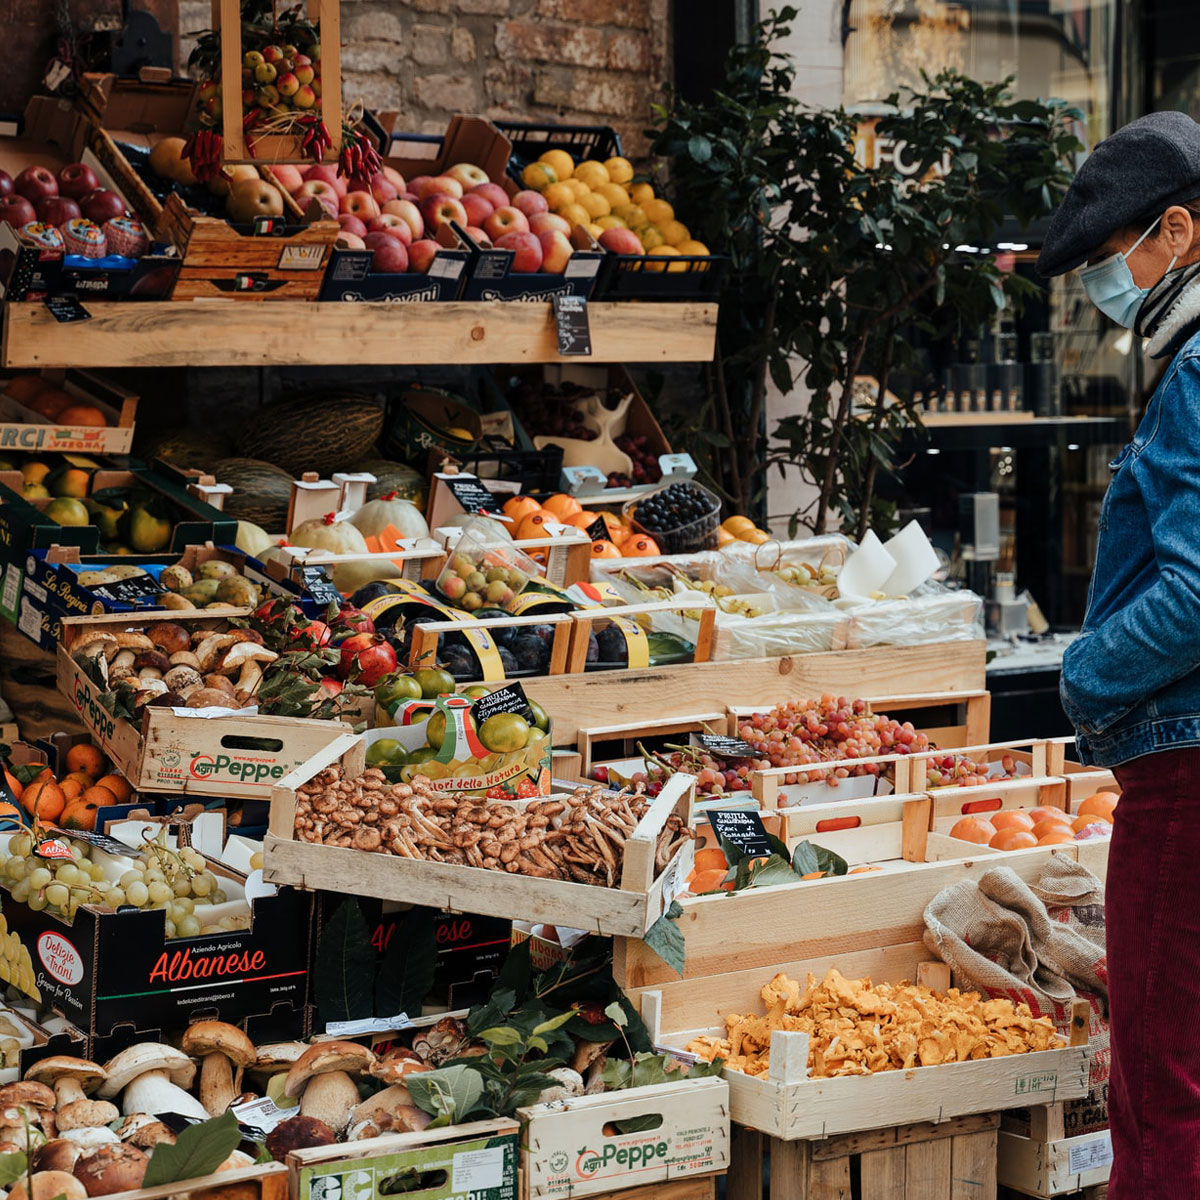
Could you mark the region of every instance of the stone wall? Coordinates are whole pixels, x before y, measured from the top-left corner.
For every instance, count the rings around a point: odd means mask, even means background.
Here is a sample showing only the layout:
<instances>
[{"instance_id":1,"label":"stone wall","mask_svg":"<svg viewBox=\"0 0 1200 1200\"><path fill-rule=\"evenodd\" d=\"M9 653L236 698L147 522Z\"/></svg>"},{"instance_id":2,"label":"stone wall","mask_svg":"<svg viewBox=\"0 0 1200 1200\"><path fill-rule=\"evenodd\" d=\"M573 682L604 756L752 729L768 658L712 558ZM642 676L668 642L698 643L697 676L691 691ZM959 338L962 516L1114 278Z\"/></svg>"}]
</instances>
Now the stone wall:
<instances>
[{"instance_id":1,"label":"stone wall","mask_svg":"<svg viewBox=\"0 0 1200 1200\"><path fill-rule=\"evenodd\" d=\"M671 69L669 0L342 0L344 93L348 103L361 98L376 109L399 111L398 129L427 133L441 133L453 112L471 112L500 118L614 125L628 151L635 156L646 150L642 134ZM185 35L181 58L187 57L186 33L209 25L210 0L180 0L180 27Z\"/></svg>"}]
</instances>

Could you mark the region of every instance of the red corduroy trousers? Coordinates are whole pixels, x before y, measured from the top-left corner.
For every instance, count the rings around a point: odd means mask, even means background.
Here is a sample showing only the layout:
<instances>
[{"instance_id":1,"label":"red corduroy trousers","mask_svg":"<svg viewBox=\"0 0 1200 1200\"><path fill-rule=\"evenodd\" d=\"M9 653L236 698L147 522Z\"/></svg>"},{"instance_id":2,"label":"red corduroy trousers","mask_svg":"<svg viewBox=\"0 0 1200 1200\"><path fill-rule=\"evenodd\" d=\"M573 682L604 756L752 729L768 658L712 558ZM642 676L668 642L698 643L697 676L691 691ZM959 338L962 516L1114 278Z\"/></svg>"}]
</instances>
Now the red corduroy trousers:
<instances>
[{"instance_id":1,"label":"red corduroy trousers","mask_svg":"<svg viewBox=\"0 0 1200 1200\"><path fill-rule=\"evenodd\" d=\"M1110 997L1112 1062L1109 1091L1109 1110L1114 1156L1108 1200L1200 1200L1200 902L1195 887L1200 878L1200 840L1196 818L1200 796L1200 747L1148 754L1114 770L1122 789L1110 850L1106 892L1106 928Z\"/></svg>"}]
</instances>

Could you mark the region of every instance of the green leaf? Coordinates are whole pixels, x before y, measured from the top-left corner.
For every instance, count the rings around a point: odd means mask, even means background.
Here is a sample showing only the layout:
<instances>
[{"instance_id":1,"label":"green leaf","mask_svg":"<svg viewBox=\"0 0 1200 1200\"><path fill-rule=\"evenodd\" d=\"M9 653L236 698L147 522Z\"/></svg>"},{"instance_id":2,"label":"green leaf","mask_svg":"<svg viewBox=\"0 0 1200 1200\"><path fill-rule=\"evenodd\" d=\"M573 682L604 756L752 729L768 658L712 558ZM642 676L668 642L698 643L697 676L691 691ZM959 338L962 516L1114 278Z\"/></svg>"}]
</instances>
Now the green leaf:
<instances>
[{"instance_id":1,"label":"green leaf","mask_svg":"<svg viewBox=\"0 0 1200 1200\"><path fill-rule=\"evenodd\" d=\"M514 996L508 1007L519 997L523 1000L527 994L532 974L531 953L533 943L530 938L510 948L492 989L492 995L502 992L511 992Z\"/></svg>"},{"instance_id":2,"label":"green leaf","mask_svg":"<svg viewBox=\"0 0 1200 1200\"><path fill-rule=\"evenodd\" d=\"M173 1145L162 1141L154 1147L141 1186L147 1188L161 1186L212 1174L240 1143L241 1135L236 1118L230 1110L219 1117L190 1126L182 1131Z\"/></svg>"},{"instance_id":3,"label":"green leaf","mask_svg":"<svg viewBox=\"0 0 1200 1200\"><path fill-rule=\"evenodd\" d=\"M604 1013L617 1027L624 1028L628 1023L628 1018L622 1005L619 1001L614 1001L605 1008Z\"/></svg>"},{"instance_id":4,"label":"green leaf","mask_svg":"<svg viewBox=\"0 0 1200 1200\"><path fill-rule=\"evenodd\" d=\"M370 939L370 931L357 900L351 898L343 901L325 923L314 960L314 996L323 1022L354 1020L374 1015L373 998L377 955ZM394 1015L394 1011L382 1015Z\"/></svg>"},{"instance_id":5,"label":"green leaf","mask_svg":"<svg viewBox=\"0 0 1200 1200\"><path fill-rule=\"evenodd\" d=\"M712 157L712 144L706 136L700 135L694 135L688 141L688 151L693 161L700 164L708 162Z\"/></svg>"},{"instance_id":6,"label":"green leaf","mask_svg":"<svg viewBox=\"0 0 1200 1200\"><path fill-rule=\"evenodd\" d=\"M538 1035L550 1032L559 1028L573 1019L577 1015L573 1009L548 1019L536 1025L532 1031L533 1035Z\"/></svg>"},{"instance_id":7,"label":"green leaf","mask_svg":"<svg viewBox=\"0 0 1200 1200\"><path fill-rule=\"evenodd\" d=\"M685 942L683 934L676 921L667 914L653 923L646 934L644 940L647 946L678 975L682 976L685 963Z\"/></svg>"},{"instance_id":8,"label":"green leaf","mask_svg":"<svg viewBox=\"0 0 1200 1200\"><path fill-rule=\"evenodd\" d=\"M460 1123L468 1118L484 1094L484 1079L480 1072L467 1065L454 1065L427 1072L421 1072L413 1075L408 1089L415 1105L436 1118L445 1118L445 1124ZM405 1083L409 1086L410 1080L406 1078Z\"/></svg>"},{"instance_id":9,"label":"green leaf","mask_svg":"<svg viewBox=\"0 0 1200 1200\"><path fill-rule=\"evenodd\" d=\"M663 1114L647 1113L625 1118L614 1122L620 1135L628 1135L643 1132L647 1132L659 1128L663 1123Z\"/></svg>"},{"instance_id":10,"label":"green leaf","mask_svg":"<svg viewBox=\"0 0 1200 1200\"><path fill-rule=\"evenodd\" d=\"M748 887L767 887L796 882L796 875L788 860L777 855L773 855L750 870Z\"/></svg>"},{"instance_id":11,"label":"green leaf","mask_svg":"<svg viewBox=\"0 0 1200 1200\"><path fill-rule=\"evenodd\" d=\"M28 1168L28 1163L25 1153L19 1152L0 1154L0 1187L8 1188L25 1174Z\"/></svg>"},{"instance_id":12,"label":"green leaf","mask_svg":"<svg viewBox=\"0 0 1200 1200\"><path fill-rule=\"evenodd\" d=\"M520 1032L516 1029L509 1026L495 1026L478 1032L477 1037L490 1045L499 1046L510 1046L519 1044L522 1040Z\"/></svg>"},{"instance_id":13,"label":"green leaf","mask_svg":"<svg viewBox=\"0 0 1200 1200\"><path fill-rule=\"evenodd\" d=\"M796 848L792 860L792 867L797 876L820 871L832 876L845 875L848 871L848 864L843 858L825 848L803 840Z\"/></svg>"},{"instance_id":14,"label":"green leaf","mask_svg":"<svg viewBox=\"0 0 1200 1200\"><path fill-rule=\"evenodd\" d=\"M434 909L416 906L407 914L401 928L396 930L378 967L375 983L374 1013L383 1017L405 1012L411 1017L420 1016L425 998L432 987L437 959L437 947L434 923Z\"/></svg>"}]
</instances>

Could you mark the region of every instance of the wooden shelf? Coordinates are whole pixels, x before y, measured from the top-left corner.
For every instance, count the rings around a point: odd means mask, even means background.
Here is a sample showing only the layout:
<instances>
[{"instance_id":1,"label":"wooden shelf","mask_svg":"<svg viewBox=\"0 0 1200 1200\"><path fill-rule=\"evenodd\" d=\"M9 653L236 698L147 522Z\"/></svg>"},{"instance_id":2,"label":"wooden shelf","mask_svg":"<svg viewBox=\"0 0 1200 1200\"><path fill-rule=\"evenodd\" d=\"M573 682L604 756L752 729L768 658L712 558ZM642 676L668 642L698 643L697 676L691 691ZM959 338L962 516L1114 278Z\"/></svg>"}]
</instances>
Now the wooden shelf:
<instances>
[{"instance_id":1,"label":"wooden shelf","mask_svg":"<svg viewBox=\"0 0 1200 1200\"><path fill-rule=\"evenodd\" d=\"M593 355L585 360L558 355L554 321L549 303L376 304L225 301L182 303L93 303L84 301L92 319L60 324L42 303L11 303L5 306L2 359L4 368L37 368L82 365L97 367L353 365L413 365L447 363L470 365L564 362L625 363L707 362L713 358L718 308L714 303L597 303L589 306Z\"/></svg>"}]
</instances>

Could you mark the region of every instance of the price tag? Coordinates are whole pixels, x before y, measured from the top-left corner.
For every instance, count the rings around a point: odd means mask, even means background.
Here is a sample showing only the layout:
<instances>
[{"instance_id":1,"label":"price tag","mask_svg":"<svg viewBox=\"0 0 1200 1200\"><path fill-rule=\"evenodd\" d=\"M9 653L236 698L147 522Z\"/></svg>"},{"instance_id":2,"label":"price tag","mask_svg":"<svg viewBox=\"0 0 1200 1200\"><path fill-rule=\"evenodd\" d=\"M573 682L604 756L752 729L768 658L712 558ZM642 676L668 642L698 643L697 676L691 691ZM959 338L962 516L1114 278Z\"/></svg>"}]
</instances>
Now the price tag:
<instances>
[{"instance_id":1,"label":"price tag","mask_svg":"<svg viewBox=\"0 0 1200 1200\"><path fill-rule=\"evenodd\" d=\"M528 718L530 711L528 700L520 683L514 682L477 699L471 707L472 716L478 727L491 716L503 713L516 713Z\"/></svg>"},{"instance_id":2,"label":"price tag","mask_svg":"<svg viewBox=\"0 0 1200 1200\"><path fill-rule=\"evenodd\" d=\"M475 477L470 475L440 475L438 477L459 503L465 512L475 514L502 515L502 508L495 495Z\"/></svg>"},{"instance_id":3,"label":"price tag","mask_svg":"<svg viewBox=\"0 0 1200 1200\"><path fill-rule=\"evenodd\" d=\"M706 814L715 832L750 857L770 856L774 852L759 813L748 810L710 809Z\"/></svg>"},{"instance_id":4,"label":"price tag","mask_svg":"<svg viewBox=\"0 0 1200 1200\"><path fill-rule=\"evenodd\" d=\"M61 323L67 323L91 319L92 315L74 295L53 295L46 297L44 302L56 320Z\"/></svg>"},{"instance_id":5,"label":"price tag","mask_svg":"<svg viewBox=\"0 0 1200 1200\"><path fill-rule=\"evenodd\" d=\"M333 604L341 605L343 598L341 594L331 581L324 568L320 566L310 565L305 565L300 568L303 585L315 601L323 607Z\"/></svg>"},{"instance_id":6,"label":"price tag","mask_svg":"<svg viewBox=\"0 0 1200 1200\"><path fill-rule=\"evenodd\" d=\"M742 739L720 735L702 734L693 734L692 742L715 754L727 759L757 758L757 753L753 747Z\"/></svg>"},{"instance_id":7,"label":"price tag","mask_svg":"<svg viewBox=\"0 0 1200 1200\"><path fill-rule=\"evenodd\" d=\"M586 532L592 541L604 540L609 538L609 532L607 524L602 517L596 520L593 524L587 527Z\"/></svg>"},{"instance_id":8,"label":"price tag","mask_svg":"<svg viewBox=\"0 0 1200 1200\"><path fill-rule=\"evenodd\" d=\"M554 296L552 300L555 317L559 354L563 356L591 356L592 350L588 312L586 298L579 296Z\"/></svg>"},{"instance_id":9,"label":"price tag","mask_svg":"<svg viewBox=\"0 0 1200 1200\"><path fill-rule=\"evenodd\" d=\"M1113 1162L1113 1151L1110 1132L1106 1131L1093 1139L1072 1145L1069 1151L1069 1172L1073 1175L1103 1167Z\"/></svg>"},{"instance_id":10,"label":"price tag","mask_svg":"<svg viewBox=\"0 0 1200 1200\"><path fill-rule=\"evenodd\" d=\"M406 1013L400 1013L393 1017L377 1018L366 1018L348 1021L327 1023L325 1029L327 1035L341 1037L378 1032L389 1032L413 1027L413 1023Z\"/></svg>"},{"instance_id":11,"label":"price tag","mask_svg":"<svg viewBox=\"0 0 1200 1200\"><path fill-rule=\"evenodd\" d=\"M279 1108L271 1098L265 1096L242 1104L233 1106L232 1110L239 1124L268 1134L285 1120L297 1115L298 1111L296 1107L285 1109Z\"/></svg>"}]
</instances>

